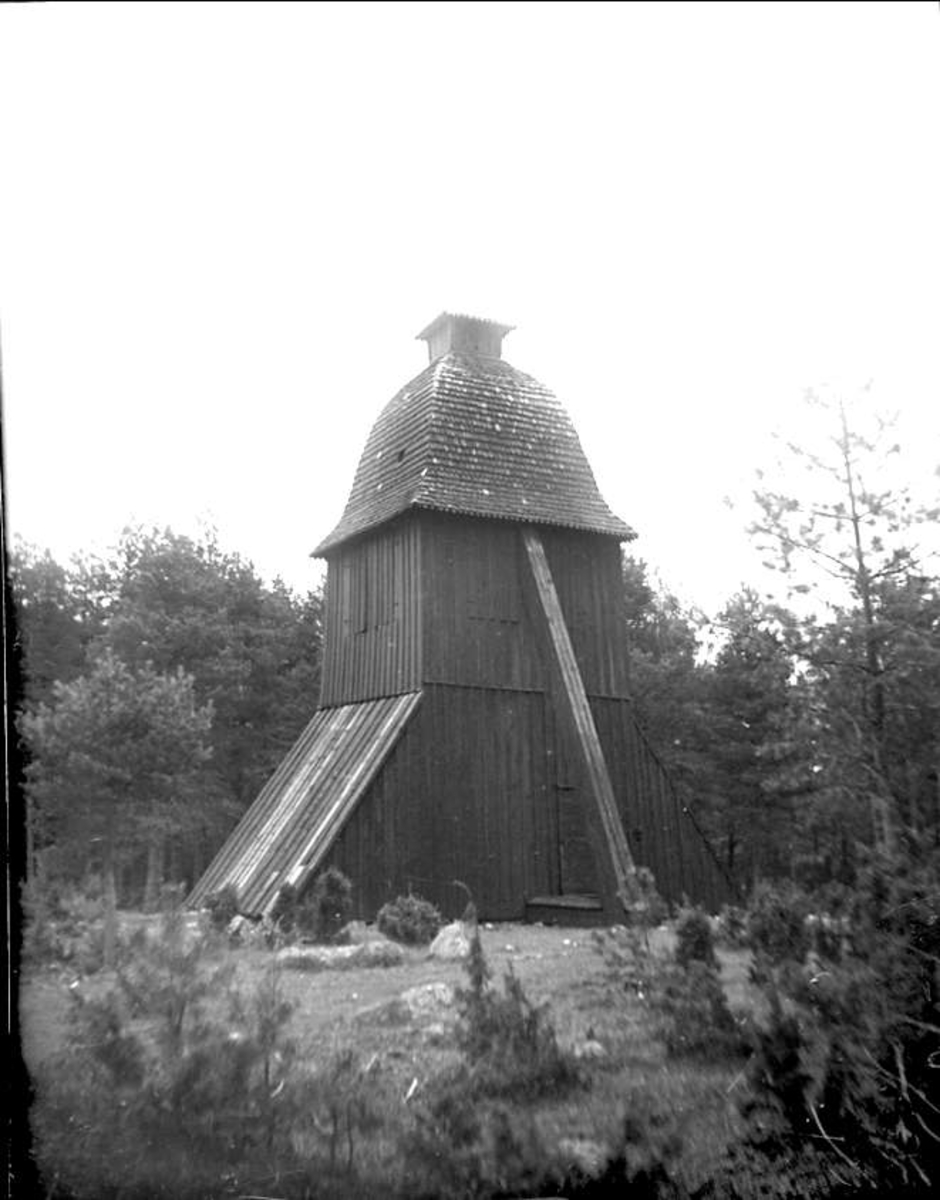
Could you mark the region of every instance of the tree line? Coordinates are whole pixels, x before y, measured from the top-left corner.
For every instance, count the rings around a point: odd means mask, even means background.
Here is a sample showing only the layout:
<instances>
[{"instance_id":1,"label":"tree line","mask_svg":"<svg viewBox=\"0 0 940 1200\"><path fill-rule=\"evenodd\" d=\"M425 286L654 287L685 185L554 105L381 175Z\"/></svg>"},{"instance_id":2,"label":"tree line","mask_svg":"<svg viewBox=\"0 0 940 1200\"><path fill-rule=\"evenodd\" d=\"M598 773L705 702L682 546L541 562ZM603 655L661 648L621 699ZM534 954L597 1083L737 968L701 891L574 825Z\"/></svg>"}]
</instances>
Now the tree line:
<instances>
[{"instance_id":1,"label":"tree line","mask_svg":"<svg viewBox=\"0 0 940 1200\"><path fill-rule=\"evenodd\" d=\"M32 875L77 881L97 873L123 904L153 906L164 880L193 883L312 715L318 700L322 638L322 595L317 589L300 596L279 581L268 586L244 558L222 548L212 530L195 539L167 530L128 528L108 557L79 556L65 566L48 553L21 543L14 548L10 568L21 681L18 727L21 736L27 865Z\"/></svg>"},{"instance_id":2,"label":"tree line","mask_svg":"<svg viewBox=\"0 0 940 1200\"><path fill-rule=\"evenodd\" d=\"M638 719L742 894L760 878L794 878L806 886L850 881L867 854L918 856L940 845L940 578L929 544L940 509L915 503L907 490L878 485L885 464L901 456L886 422L864 436L839 403L823 407L831 436L820 447L784 446L790 491L774 485L766 472L757 479L750 533L787 587L784 602L745 585L711 621L684 606L654 581L642 560L624 556L623 579L632 688ZM34 547L18 543L8 563L23 684L18 701L30 870L66 880L98 872L122 904L151 906L164 879L193 883L314 712L318 698L323 631L321 591L298 595L279 581L267 585L244 558L221 547L212 531L194 539L166 531L132 528L107 557L80 556L66 566ZM794 484L793 466L806 467L805 481Z\"/></svg>"},{"instance_id":3,"label":"tree line","mask_svg":"<svg viewBox=\"0 0 940 1200\"><path fill-rule=\"evenodd\" d=\"M704 827L738 889L745 893L760 878L788 877L813 890L830 883L850 883L870 856L911 860L930 854L940 845L940 583L938 575L938 505L917 501L909 485L889 486L892 462L903 459L892 422L873 414L867 426L841 402L808 396L807 404L820 419L824 435L819 445L780 444L780 468L758 470L748 532L783 586L770 595L745 585L711 622L684 609L669 593L654 593L642 565L627 559L625 577L634 690L639 718Z\"/></svg>"}]
</instances>

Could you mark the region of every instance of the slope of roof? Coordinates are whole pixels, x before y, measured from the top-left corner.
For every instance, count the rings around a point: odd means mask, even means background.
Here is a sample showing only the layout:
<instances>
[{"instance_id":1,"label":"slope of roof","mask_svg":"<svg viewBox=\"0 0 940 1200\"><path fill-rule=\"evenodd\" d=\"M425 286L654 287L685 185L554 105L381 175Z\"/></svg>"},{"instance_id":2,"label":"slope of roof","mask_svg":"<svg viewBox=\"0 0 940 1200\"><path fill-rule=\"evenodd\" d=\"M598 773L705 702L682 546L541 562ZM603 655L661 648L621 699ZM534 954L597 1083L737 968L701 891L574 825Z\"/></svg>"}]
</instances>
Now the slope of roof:
<instances>
[{"instance_id":1,"label":"slope of roof","mask_svg":"<svg viewBox=\"0 0 940 1200\"><path fill-rule=\"evenodd\" d=\"M313 552L318 557L412 507L478 516L557 525L614 536L623 541L633 539L635 533L608 508L600 492L571 420L551 390L499 358L451 352L435 360L389 402L374 425L363 451L346 508L338 525Z\"/></svg>"},{"instance_id":2,"label":"slope of roof","mask_svg":"<svg viewBox=\"0 0 940 1200\"><path fill-rule=\"evenodd\" d=\"M418 705L422 693L416 692L319 710L241 820L187 899L187 907L199 907L212 894L231 884L237 891L241 910L259 915L269 912L283 884L301 888L328 851L354 807L393 748Z\"/></svg>"}]
</instances>

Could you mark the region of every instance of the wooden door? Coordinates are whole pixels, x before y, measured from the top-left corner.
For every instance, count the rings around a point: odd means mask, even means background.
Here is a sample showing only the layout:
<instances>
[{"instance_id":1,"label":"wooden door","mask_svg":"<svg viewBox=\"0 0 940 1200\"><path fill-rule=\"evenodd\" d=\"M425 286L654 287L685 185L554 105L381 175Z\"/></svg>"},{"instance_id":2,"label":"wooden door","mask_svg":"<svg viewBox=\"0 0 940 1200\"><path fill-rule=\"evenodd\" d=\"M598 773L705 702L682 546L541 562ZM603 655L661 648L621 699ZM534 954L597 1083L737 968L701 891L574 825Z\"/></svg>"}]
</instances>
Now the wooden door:
<instances>
[{"instance_id":1,"label":"wooden door","mask_svg":"<svg viewBox=\"0 0 940 1200\"><path fill-rule=\"evenodd\" d=\"M592 847L588 833L586 815L584 811L584 797L580 789L567 785L559 785L557 789L558 809L560 892L564 895L596 894L597 886Z\"/></svg>"}]
</instances>

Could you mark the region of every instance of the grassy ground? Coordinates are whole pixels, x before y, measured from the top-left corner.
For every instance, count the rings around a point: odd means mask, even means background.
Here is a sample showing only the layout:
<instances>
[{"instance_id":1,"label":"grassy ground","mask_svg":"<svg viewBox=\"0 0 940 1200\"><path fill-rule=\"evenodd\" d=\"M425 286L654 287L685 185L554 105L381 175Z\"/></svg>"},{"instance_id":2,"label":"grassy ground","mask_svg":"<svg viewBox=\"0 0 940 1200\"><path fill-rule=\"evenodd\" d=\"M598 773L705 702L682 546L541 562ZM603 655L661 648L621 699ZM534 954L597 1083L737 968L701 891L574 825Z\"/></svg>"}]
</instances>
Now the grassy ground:
<instances>
[{"instance_id":1,"label":"grassy ground","mask_svg":"<svg viewBox=\"0 0 940 1200\"><path fill-rule=\"evenodd\" d=\"M568 1046L596 1038L608 1053L590 1065L591 1087L562 1097L542 1096L533 1112L550 1145L565 1137L614 1145L629 1110L669 1114L683 1140L682 1173L690 1186L707 1176L729 1135L731 1103L741 1063L716 1066L668 1058L651 1033L651 1021L642 999L613 985L591 931L507 924L482 928L480 938L495 981L511 966L533 1003L548 1003L560 1043ZM294 1007L288 1035L296 1042L302 1061L323 1061L333 1051L349 1046L381 1076L385 1087L413 1104L434 1074L457 1058L439 1011L404 1022L388 1006L407 989L436 982L462 987L467 980L461 964L429 960L426 950L406 949L402 966L313 972L284 971L281 985ZM72 978L46 973L25 980L19 1002L24 1058L33 1069L64 1043ZM722 980L733 1010L750 1004L745 955L722 952ZM238 983L249 989L269 967L271 953L258 947L222 951L235 959ZM664 928L651 933L652 953L665 954L671 946L671 932ZM108 983L103 972L76 985L90 992ZM394 1147L374 1145L368 1156L394 1154Z\"/></svg>"}]
</instances>

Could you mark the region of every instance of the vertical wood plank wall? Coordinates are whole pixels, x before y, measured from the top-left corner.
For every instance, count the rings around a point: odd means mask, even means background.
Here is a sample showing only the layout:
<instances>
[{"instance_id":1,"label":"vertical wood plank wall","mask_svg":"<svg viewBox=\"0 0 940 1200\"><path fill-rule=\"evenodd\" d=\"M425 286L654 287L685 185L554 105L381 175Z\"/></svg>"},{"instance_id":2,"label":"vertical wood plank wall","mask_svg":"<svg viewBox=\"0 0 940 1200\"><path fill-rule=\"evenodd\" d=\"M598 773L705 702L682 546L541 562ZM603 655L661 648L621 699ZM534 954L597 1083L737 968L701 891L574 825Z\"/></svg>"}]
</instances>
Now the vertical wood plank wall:
<instances>
[{"instance_id":1,"label":"vertical wood plank wall","mask_svg":"<svg viewBox=\"0 0 940 1200\"><path fill-rule=\"evenodd\" d=\"M551 707L543 645L534 627L517 524L416 511L341 549L330 557L326 604L327 627L321 707L423 689L422 704L386 764L357 807L329 856L353 881L360 914L372 916L386 900L412 889L437 903L448 916L462 913L467 894L453 882L466 884L487 919L522 919L527 897L590 890L590 865L585 861L586 807L591 798L565 727ZM611 538L546 528L542 535L631 848L639 864L651 867L663 896L678 903L684 894L717 906L728 891L695 827L686 815L660 763L636 727L629 698L619 546ZM584 813L584 834L579 830L578 805Z\"/></svg>"},{"instance_id":2,"label":"vertical wood plank wall","mask_svg":"<svg viewBox=\"0 0 940 1200\"><path fill-rule=\"evenodd\" d=\"M529 625L531 615L526 606L516 524L416 512L340 548L330 557L326 594L326 626L321 707L413 691L424 681L541 691L547 682L541 652ZM612 538L547 528L542 536L587 693L605 696L628 696L619 548Z\"/></svg>"},{"instance_id":3,"label":"vertical wood plank wall","mask_svg":"<svg viewBox=\"0 0 940 1200\"><path fill-rule=\"evenodd\" d=\"M326 591L324 655L320 707L326 707L399 694L419 689L421 683L420 530L414 518L408 517L338 549L329 559Z\"/></svg>"},{"instance_id":4,"label":"vertical wood plank wall","mask_svg":"<svg viewBox=\"0 0 940 1200\"><path fill-rule=\"evenodd\" d=\"M660 893L670 902L679 903L686 897L715 909L732 899L730 888L659 760L641 733L633 717L631 701L592 697L591 707L617 793L624 825L638 864L648 867L654 873Z\"/></svg>"},{"instance_id":5,"label":"vertical wood plank wall","mask_svg":"<svg viewBox=\"0 0 940 1200\"><path fill-rule=\"evenodd\" d=\"M363 915L373 915L385 901L410 889L436 903L448 917L461 915L468 895L455 881L468 887L483 916L498 920L523 919L526 897L558 891L556 816L552 799L551 756L547 748L544 698L540 694L437 685L426 687L420 707L380 774L363 797L328 856L354 882L355 902Z\"/></svg>"},{"instance_id":6,"label":"vertical wood plank wall","mask_svg":"<svg viewBox=\"0 0 940 1200\"><path fill-rule=\"evenodd\" d=\"M533 642L523 601L517 526L509 522L475 520L428 513L422 519L423 668L425 682L540 691L544 685L544 669L538 647Z\"/></svg>"},{"instance_id":7,"label":"vertical wood plank wall","mask_svg":"<svg viewBox=\"0 0 940 1200\"><path fill-rule=\"evenodd\" d=\"M328 858L353 879L359 915L373 916L386 900L412 890L435 902L447 916L460 916L467 895L454 881L465 883L486 919L522 920L526 898L594 890L590 862L585 860L587 785L549 703L540 694L437 686L427 688L421 706L378 778L365 794ZM623 822L639 865L651 868L663 898L676 904L687 897L716 909L731 898L729 889L656 757L638 731L628 701L594 697L590 704L615 786Z\"/></svg>"},{"instance_id":8,"label":"vertical wood plank wall","mask_svg":"<svg viewBox=\"0 0 940 1200\"><path fill-rule=\"evenodd\" d=\"M629 687L625 635L626 624L619 544L613 538L547 527L540 533L586 690L589 695L628 697Z\"/></svg>"}]
</instances>

